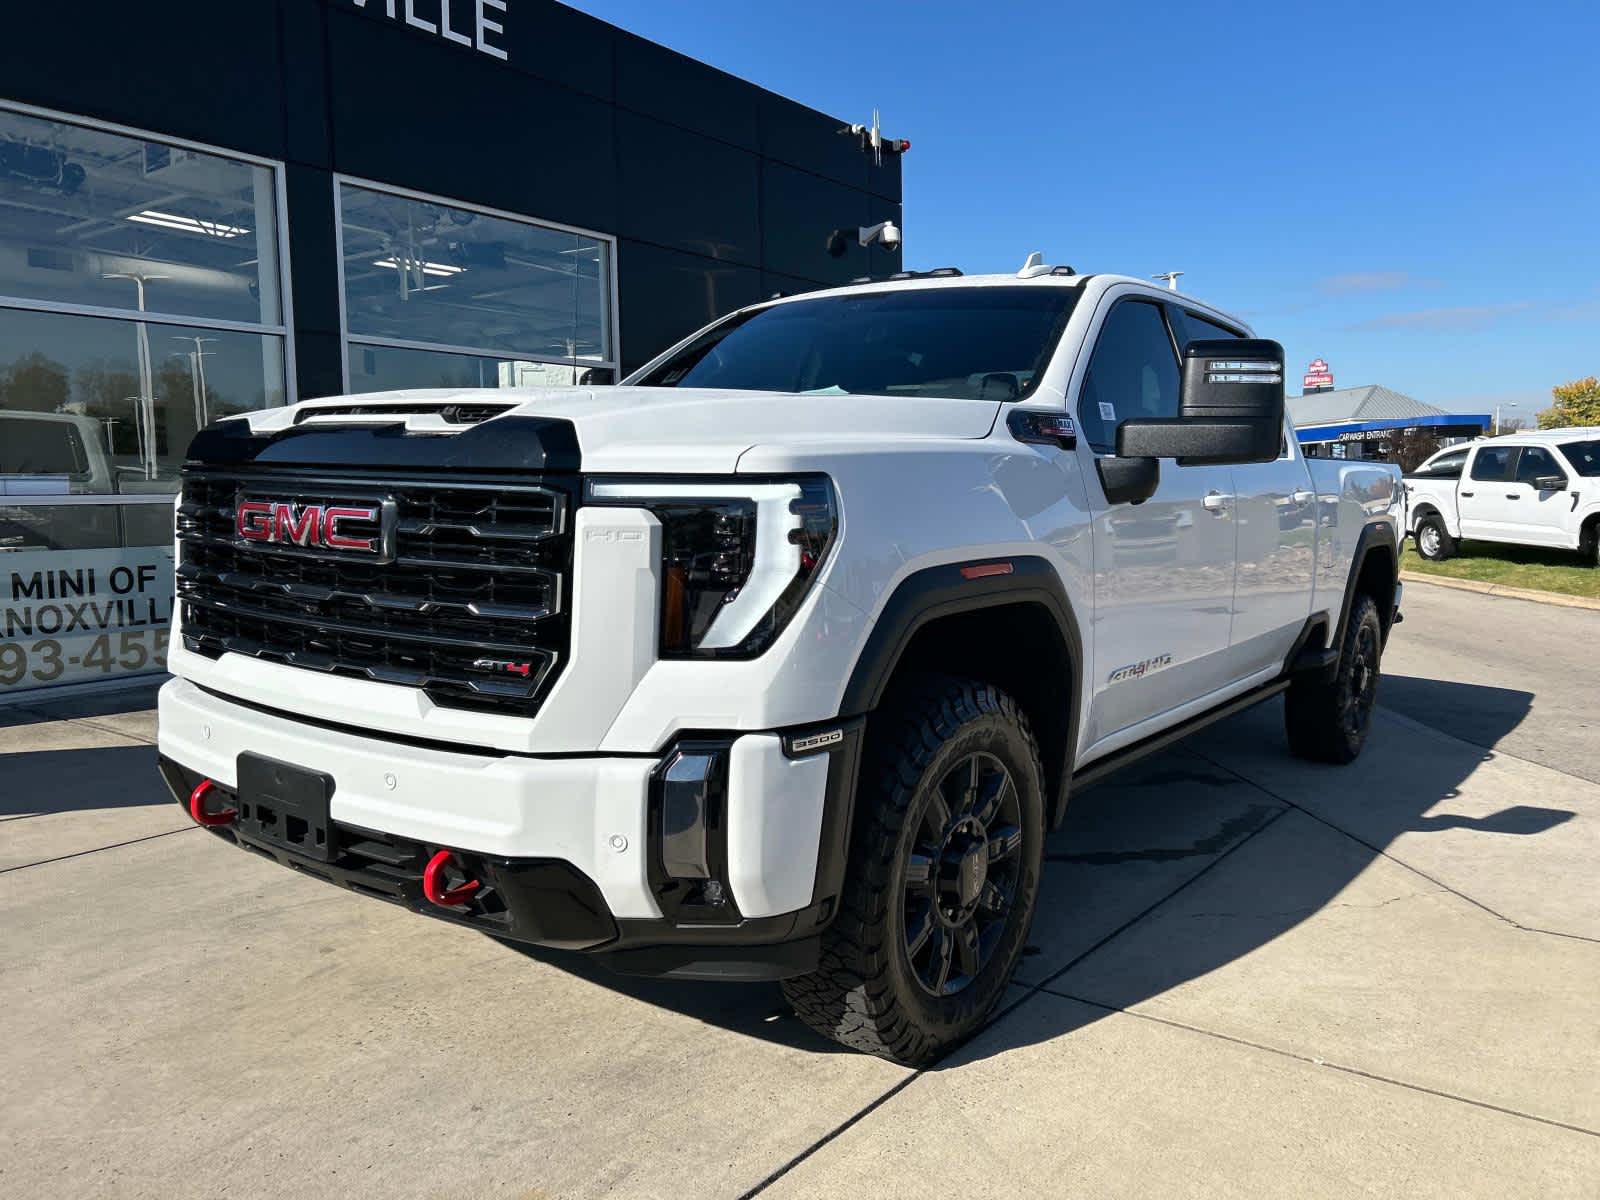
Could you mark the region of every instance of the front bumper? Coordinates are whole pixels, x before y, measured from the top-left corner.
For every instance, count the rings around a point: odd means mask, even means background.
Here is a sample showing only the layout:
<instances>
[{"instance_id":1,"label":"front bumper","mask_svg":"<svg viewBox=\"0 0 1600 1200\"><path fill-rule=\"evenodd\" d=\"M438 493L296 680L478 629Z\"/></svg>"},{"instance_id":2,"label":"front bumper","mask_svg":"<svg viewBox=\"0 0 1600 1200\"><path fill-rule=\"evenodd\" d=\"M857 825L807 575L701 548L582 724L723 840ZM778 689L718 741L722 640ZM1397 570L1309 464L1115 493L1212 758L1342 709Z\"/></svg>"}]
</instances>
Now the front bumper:
<instances>
[{"instance_id":1,"label":"front bumper","mask_svg":"<svg viewBox=\"0 0 1600 1200\"><path fill-rule=\"evenodd\" d=\"M707 811L708 856L724 902L710 908L664 871L659 777L675 746L658 755L542 757L510 755L420 741L394 741L239 703L177 678L161 690L159 742L163 773L180 803L203 778L214 781L220 806L230 802L238 787L237 758L246 751L323 773L334 781L328 812L337 835L337 855L322 862L222 826L219 836L330 882L514 940L603 954L613 966L657 975L769 978L803 972L815 964L815 936L833 915L843 869L859 727L825 752L794 756L782 731L727 736L714 742L725 753L726 779ZM437 849L452 849L487 885L481 901L443 909L423 896L422 865Z\"/></svg>"}]
</instances>

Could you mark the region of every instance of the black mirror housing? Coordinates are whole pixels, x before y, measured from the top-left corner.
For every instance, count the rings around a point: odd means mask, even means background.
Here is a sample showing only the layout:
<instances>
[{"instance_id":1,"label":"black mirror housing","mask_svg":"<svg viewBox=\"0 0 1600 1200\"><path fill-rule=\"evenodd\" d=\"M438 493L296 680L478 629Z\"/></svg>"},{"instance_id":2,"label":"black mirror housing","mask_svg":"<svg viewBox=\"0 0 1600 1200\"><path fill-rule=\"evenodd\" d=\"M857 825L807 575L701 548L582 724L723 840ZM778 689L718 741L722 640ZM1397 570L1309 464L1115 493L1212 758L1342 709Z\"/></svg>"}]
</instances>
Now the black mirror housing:
<instances>
[{"instance_id":1,"label":"black mirror housing","mask_svg":"<svg viewBox=\"0 0 1600 1200\"><path fill-rule=\"evenodd\" d=\"M1559 491L1565 489L1568 481L1564 475L1545 475L1534 478L1533 483L1537 491Z\"/></svg>"},{"instance_id":2,"label":"black mirror housing","mask_svg":"<svg viewBox=\"0 0 1600 1200\"><path fill-rule=\"evenodd\" d=\"M1282 345L1265 339L1192 340L1185 346L1179 416L1174 419L1133 419L1122 422L1117 433L1118 457L1175 458L1181 464L1236 464L1274 461L1280 455L1284 434L1285 395Z\"/></svg>"}]
</instances>

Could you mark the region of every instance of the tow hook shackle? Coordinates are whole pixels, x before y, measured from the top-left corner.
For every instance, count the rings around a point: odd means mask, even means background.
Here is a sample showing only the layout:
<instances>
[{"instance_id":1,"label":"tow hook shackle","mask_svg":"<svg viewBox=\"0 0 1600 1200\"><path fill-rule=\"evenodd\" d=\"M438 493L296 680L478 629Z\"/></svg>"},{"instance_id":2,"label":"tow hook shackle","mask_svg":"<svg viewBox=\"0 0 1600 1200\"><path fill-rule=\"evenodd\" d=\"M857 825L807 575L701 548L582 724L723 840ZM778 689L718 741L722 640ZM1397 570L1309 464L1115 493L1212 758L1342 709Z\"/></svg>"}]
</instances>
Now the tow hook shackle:
<instances>
[{"instance_id":1,"label":"tow hook shackle","mask_svg":"<svg viewBox=\"0 0 1600 1200\"><path fill-rule=\"evenodd\" d=\"M233 824L237 819L237 811L232 808L213 813L207 812L205 806L206 797L214 788L214 782L205 778L192 791L189 800L189 814L196 823L204 827L219 827Z\"/></svg>"},{"instance_id":2,"label":"tow hook shackle","mask_svg":"<svg viewBox=\"0 0 1600 1200\"><path fill-rule=\"evenodd\" d=\"M430 858L423 872L423 891L426 898L432 904L443 907L455 907L468 903L482 886L476 878L452 889L446 886L445 872L454 859L453 851L441 849Z\"/></svg>"}]
</instances>

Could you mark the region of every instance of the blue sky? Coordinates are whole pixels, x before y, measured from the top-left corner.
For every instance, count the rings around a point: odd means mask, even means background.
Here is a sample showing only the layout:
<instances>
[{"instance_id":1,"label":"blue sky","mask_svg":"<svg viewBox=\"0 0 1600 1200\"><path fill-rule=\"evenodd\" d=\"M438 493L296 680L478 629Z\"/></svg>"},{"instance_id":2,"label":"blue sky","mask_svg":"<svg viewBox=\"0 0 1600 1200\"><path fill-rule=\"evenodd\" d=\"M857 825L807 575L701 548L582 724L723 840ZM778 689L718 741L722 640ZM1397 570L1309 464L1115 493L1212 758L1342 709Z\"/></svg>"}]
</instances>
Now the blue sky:
<instances>
[{"instance_id":1,"label":"blue sky","mask_svg":"<svg viewBox=\"0 0 1600 1200\"><path fill-rule=\"evenodd\" d=\"M1184 288L1248 319L1261 335L1281 339L1296 368L1318 355L1330 360L1340 387L1377 382L1458 411L1521 403L1520 416L1547 404L1550 385L1600 371L1600 8L1596 3L1197 4L938 0L868 4L856 0L578 0L583 10L849 121L881 108L886 132L914 140L904 168L907 266L959 265L968 272L1015 269L1032 248L1081 270L1138 274L1182 268Z\"/></svg>"}]
</instances>

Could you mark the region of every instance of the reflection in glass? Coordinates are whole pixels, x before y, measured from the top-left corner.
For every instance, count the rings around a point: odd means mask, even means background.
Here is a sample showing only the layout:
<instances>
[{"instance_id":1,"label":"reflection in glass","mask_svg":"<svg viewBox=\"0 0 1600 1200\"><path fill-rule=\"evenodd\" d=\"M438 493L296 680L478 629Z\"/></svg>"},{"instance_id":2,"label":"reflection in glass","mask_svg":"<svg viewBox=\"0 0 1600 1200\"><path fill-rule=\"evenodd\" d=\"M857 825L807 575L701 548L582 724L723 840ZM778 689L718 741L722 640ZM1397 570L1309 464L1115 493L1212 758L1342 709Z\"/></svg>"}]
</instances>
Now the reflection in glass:
<instances>
[{"instance_id":1,"label":"reflection in glass","mask_svg":"<svg viewBox=\"0 0 1600 1200\"><path fill-rule=\"evenodd\" d=\"M196 430L215 418L285 403L283 342L279 336L0 308L0 495L87 493L164 493L174 491L184 451Z\"/></svg>"},{"instance_id":2,"label":"reflection in glass","mask_svg":"<svg viewBox=\"0 0 1600 1200\"><path fill-rule=\"evenodd\" d=\"M363 393L411 388L475 388L581 386L602 386L614 381L610 368L491 358L479 356L354 344L350 346L350 392Z\"/></svg>"},{"instance_id":3,"label":"reflection in glass","mask_svg":"<svg viewBox=\"0 0 1600 1200\"><path fill-rule=\"evenodd\" d=\"M274 181L271 169L213 155L0 109L0 296L276 325L281 323Z\"/></svg>"},{"instance_id":4,"label":"reflection in glass","mask_svg":"<svg viewBox=\"0 0 1600 1200\"><path fill-rule=\"evenodd\" d=\"M613 358L606 308L611 267L607 244L593 238L342 183L340 189L347 327L351 335L419 342L460 349L505 352L507 356L595 363Z\"/></svg>"}]
</instances>

